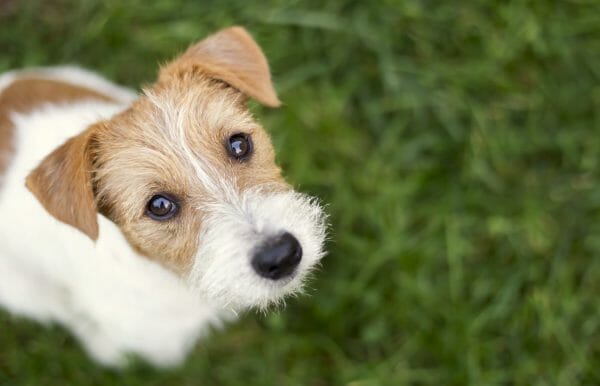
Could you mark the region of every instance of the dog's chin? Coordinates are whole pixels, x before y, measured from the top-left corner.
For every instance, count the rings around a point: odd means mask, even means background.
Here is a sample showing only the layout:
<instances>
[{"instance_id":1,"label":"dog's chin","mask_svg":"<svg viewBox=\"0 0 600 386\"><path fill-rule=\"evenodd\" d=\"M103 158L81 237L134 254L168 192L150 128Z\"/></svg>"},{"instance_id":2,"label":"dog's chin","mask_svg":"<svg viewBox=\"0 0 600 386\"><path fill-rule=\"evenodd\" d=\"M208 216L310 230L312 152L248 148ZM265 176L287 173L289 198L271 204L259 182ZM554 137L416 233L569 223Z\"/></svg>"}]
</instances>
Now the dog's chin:
<instances>
[{"instance_id":1,"label":"dog's chin","mask_svg":"<svg viewBox=\"0 0 600 386\"><path fill-rule=\"evenodd\" d=\"M206 283L190 283L198 295L203 299L223 309L230 310L237 312L253 308L254 309L265 310L271 307L276 307L284 305L285 299L290 296L294 296L303 292L304 274L297 274L277 280L273 280L265 279L253 273L252 277L247 276L243 279L247 284L243 284L237 280L227 280L219 282L213 281Z\"/></svg>"}]
</instances>

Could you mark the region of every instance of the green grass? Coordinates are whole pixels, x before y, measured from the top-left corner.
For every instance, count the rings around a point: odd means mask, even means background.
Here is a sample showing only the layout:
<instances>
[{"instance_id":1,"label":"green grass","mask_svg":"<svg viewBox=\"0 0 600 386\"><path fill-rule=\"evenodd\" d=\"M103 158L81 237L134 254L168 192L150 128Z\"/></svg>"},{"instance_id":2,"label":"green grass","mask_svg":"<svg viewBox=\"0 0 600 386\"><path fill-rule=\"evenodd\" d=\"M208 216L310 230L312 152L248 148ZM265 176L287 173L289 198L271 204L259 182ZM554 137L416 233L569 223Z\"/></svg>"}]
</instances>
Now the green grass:
<instances>
[{"instance_id":1,"label":"green grass","mask_svg":"<svg viewBox=\"0 0 600 386\"><path fill-rule=\"evenodd\" d=\"M600 3L594 0L562 1L471 1L455 2L407 1L266 1L258 3L231 1L176 2L172 1L5 1L0 2L0 70L25 66L76 62L132 87L153 80L157 63L175 55L193 41L221 27L236 24L246 25L267 53L284 106L278 110L254 109L272 135L287 177L302 190L318 195L327 204L331 219L330 252L307 297L290 300L286 309L265 316L252 314L201 343L181 368L160 372L139 363L121 373L101 368L90 362L73 338L60 327L47 328L3 313L0 317L0 385L112 384L153 385L599 385L600 376Z\"/></svg>"}]
</instances>

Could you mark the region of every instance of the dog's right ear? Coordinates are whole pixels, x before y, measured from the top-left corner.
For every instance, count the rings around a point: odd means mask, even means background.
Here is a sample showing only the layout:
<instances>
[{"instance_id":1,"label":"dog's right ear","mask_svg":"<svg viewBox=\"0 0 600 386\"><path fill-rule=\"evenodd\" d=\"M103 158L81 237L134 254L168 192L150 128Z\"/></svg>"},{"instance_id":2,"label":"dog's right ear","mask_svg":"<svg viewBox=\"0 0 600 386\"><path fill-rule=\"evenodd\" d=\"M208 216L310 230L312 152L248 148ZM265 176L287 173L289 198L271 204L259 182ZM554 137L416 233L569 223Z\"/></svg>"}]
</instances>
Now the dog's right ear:
<instances>
[{"instance_id":1,"label":"dog's right ear","mask_svg":"<svg viewBox=\"0 0 600 386\"><path fill-rule=\"evenodd\" d=\"M246 95L269 107L277 107L281 104L272 83L268 63L261 49L246 30L241 27L231 27L220 31L191 46L184 54L161 69L159 80L166 80L171 76L195 70L199 70L209 77L222 81L237 89Z\"/></svg>"},{"instance_id":2,"label":"dog's right ear","mask_svg":"<svg viewBox=\"0 0 600 386\"><path fill-rule=\"evenodd\" d=\"M91 127L82 133L70 139L47 156L42 161L28 176L26 180L26 186L34 195L48 212L57 219L78 229L95 241L98 237L99 231L97 217L97 208L95 203L92 182L92 165L91 144L95 128Z\"/></svg>"}]
</instances>

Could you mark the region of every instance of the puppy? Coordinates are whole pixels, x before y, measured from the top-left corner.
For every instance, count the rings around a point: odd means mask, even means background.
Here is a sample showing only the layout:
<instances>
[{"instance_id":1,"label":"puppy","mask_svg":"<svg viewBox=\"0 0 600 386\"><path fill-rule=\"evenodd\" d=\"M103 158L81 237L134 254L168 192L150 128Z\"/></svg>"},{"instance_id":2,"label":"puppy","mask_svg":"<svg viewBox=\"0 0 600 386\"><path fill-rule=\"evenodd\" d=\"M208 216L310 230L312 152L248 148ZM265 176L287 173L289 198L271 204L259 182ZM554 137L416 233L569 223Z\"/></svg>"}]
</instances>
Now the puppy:
<instances>
[{"instance_id":1,"label":"puppy","mask_svg":"<svg viewBox=\"0 0 600 386\"><path fill-rule=\"evenodd\" d=\"M0 77L0 304L11 312L45 322L58 322L71 330L94 359L108 365L120 365L131 352L160 367L178 364L208 327L251 307L262 309L301 289L303 281L323 255L325 228L323 213L316 200L294 191L282 178L268 134L253 118L244 104L249 97L271 108L281 104L271 82L267 60L246 30L233 26L192 45L185 53L160 69L157 81L138 95L81 69L66 67L10 72Z\"/></svg>"}]
</instances>

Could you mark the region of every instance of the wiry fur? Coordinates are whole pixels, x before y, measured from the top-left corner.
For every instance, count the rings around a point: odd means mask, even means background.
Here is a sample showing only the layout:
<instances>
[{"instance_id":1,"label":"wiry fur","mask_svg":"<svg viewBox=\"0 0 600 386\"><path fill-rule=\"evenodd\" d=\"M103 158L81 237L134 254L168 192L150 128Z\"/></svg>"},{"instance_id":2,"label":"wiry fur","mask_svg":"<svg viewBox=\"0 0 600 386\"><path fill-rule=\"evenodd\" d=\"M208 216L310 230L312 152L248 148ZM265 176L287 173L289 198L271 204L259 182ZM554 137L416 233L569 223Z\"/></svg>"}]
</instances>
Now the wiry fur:
<instances>
[{"instance_id":1,"label":"wiry fur","mask_svg":"<svg viewBox=\"0 0 600 386\"><path fill-rule=\"evenodd\" d=\"M265 308L272 302L282 300L281 293L290 294L300 290L302 281L323 255L322 242L325 236L325 229L321 209L313 199L295 192L279 192L275 193L263 192L259 189L251 189L240 194L233 191L225 192L221 200L204 203L202 209L208 214L204 221L204 226L200 238L200 248L188 277L189 281L201 295L234 310L252 306ZM251 258L253 252L268 238L278 235L288 230L292 230L302 246L303 258L294 277L275 282L259 277L246 262Z\"/></svg>"},{"instance_id":2,"label":"wiry fur","mask_svg":"<svg viewBox=\"0 0 600 386\"><path fill-rule=\"evenodd\" d=\"M40 105L29 111L12 114L15 150L0 188L0 304L12 311L43 321L56 321L70 328L94 358L106 364L122 364L126 353L136 354L159 366L172 365L182 360L195 341L211 325L249 307L263 308L301 290L303 281L323 255L322 245L325 235L324 215L316 200L292 190L280 175L268 135L249 113L244 104L247 94L273 106L279 103L270 81L266 61L247 33L238 27L222 32L190 48L187 53L161 70L159 81L134 101L133 93L77 68L62 68L10 73L0 78L0 94L15 78L33 76L75 83L111 97ZM302 260L292 276L277 281L259 277L249 263L256 249L266 240L286 232L295 235L303 251ZM145 204L151 196L160 192L176 195L182 204L178 216L160 223L145 215ZM229 136L241 132L251 135L255 150L250 161L242 163L228 157L224 144ZM91 211L100 213L82 223L80 216Z\"/></svg>"}]
</instances>

